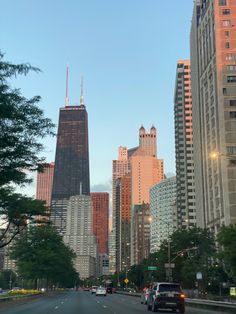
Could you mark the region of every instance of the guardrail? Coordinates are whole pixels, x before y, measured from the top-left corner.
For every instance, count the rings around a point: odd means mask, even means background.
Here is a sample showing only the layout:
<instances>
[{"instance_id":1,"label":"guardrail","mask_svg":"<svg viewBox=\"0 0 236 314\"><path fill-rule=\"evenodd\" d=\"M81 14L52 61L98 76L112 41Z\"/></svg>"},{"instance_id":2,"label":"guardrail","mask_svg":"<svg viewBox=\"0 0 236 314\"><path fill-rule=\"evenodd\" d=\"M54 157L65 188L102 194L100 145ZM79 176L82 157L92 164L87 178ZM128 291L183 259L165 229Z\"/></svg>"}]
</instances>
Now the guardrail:
<instances>
[{"instance_id":1,"label":"guardrail","mask_svg":"<svg viewBox=\"0 0 236 314\"><path fill-rule=\"evenodd\" d=\"M212 309L218 311L224 310L224 311L236 313L236 303L219 301L207 300L186 298L186 305L188 305L194 307L198 307ZM134 297L139 297L142 295L139 293L132 293L121 291L117 291L118 294L122 294L127 295Z\"/></svg>"},{"instance_id":2,"label":"guardrail","mask_svg":"<svg viewBox=\"0 0 236 314\"><path fill-rule=\"evenodd\" d=\"M33 294L20 295L12 296L5 296L0 298L0 302L4 302L14 300L24 299L24 298L37 296L41 295L42 297L42 293L37 293Z\"/></svg>"}]
</instances>

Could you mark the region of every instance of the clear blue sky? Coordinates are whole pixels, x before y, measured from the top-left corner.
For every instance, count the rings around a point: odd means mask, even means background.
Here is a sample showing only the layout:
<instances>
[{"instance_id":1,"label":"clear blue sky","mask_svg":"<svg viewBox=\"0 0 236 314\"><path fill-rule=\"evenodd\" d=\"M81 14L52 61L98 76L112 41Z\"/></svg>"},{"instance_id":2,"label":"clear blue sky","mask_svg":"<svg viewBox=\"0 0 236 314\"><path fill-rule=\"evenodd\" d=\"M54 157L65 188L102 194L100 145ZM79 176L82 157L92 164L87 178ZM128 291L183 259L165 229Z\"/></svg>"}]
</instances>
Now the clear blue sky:
<instances>
[{"instance_id":1,"label":"clear blue sky","mask_svg":"<svg viewBox=\"0 0 236 314\"><path fill-rule=\"evenodd\" d=\"M25 96L42 95L41 106L49 117L57 124L58 120L59 107L64 106L65 92L65 74L67 62L70 67L69 100L71 104L78 104L80 93L80 75L84 74L85 86L84 96L89 116L90 172L92 189L107 189L111 178L111 169L112 159L117 159L118 145L133 147L138 144L138 130L142 123L148 129L153 123L158 131L158 157L165 159L165 172L175 172L174 143L173 99L176 65L176 60L189 58L189 38L193 0L52 0L8 0L1 1L0 24L0 48L5 55L5 59L15 63L28 62L40 68L43 72L18 79L11 83L20 88ZM48 161L54 161L56 138L46 140L45 154Z\"/></svg>"}]
</instances>

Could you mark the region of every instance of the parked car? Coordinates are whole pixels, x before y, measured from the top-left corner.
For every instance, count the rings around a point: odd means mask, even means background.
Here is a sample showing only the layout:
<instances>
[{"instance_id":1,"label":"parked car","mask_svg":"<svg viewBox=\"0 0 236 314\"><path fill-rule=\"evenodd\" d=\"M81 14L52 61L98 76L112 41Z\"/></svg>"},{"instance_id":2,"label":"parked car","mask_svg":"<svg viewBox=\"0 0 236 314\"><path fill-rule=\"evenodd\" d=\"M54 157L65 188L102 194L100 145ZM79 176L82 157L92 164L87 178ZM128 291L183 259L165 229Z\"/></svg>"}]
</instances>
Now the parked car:
<instances>
[{"instance_id":1,"label":"parked car","mask_svg":"<svg viewBox=\"0 0 236 314\"><path fill-rule=\"evenodd\" d=\"M147 298L147 309L156 312L160 309L170 309L173 311L177 311L177 310L181 313L185 313L185 296L182 292L180 284L174 283L159 283L157 282L153 284L153 287L151 295Z\"/></svg>"},{"instance_id":2,"label":"parked car","mask_svg":"<svg viewBox=\"0 0 236 314\"><path fill-rule=\"evenodd\" d=\"M84 286L83 291L90 291L89 287L85 287Z\"/></svg>"},{"instance_id":3,"label":"parked car","mask_svg":"<svg viewBox=\"0 0 236 314\"><path fill-rule=\"evenodd\" d=\"M96 293L97 287L98 286L92 286L91 291L92 294Z\"/></svg>"},{"instance_id":4,"label":"parked car","mask_svg":"<svg viewBox=\"0 0 236 314\"><path fill-rule=\"evenodd\" d=\"M106 296L107 294L106 288L104 287L98 287L96 290L96 296L102 296L100 295Z\"/></svg>"},{"instance_id":5,"label":"parked car","mask_svg":"<svg viewBox=\"0 0 236 314\"><path fill-rule=\"evenodd\" d=\"M152 294L152 289L148 288L144 288L141 294L141 304L147 304L147 300L149 296L150 297Z\"/></svg>"}]
</instances>

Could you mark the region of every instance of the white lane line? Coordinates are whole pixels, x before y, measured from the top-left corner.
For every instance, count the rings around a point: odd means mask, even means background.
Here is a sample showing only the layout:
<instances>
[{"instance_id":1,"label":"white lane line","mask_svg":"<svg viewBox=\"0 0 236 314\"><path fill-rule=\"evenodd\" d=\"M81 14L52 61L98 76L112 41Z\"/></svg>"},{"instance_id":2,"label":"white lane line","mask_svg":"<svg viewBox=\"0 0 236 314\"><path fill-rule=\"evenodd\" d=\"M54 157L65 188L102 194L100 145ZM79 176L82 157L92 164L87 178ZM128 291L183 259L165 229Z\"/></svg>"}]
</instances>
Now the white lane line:
<instances>
[{"instance_id":1,"label":"white lane line","mask_svg":"<svg viewBox=\"0 0 236 314\"><path fill-rule=\"evenodd\" d=\"M98 304L100 304L100 301L97 301Z\"/></svg>"},{"instance_id":2,"label":"white lane line","mask_svg":"<svg viewBox=\"0 0 236 314\"><path fill-rule=\"evenodd\" d=\"M105 305L103 305L103 308L107 308L107 306Z\"/></svg>"},{"instance_id":3,"label":"white lane line","mask_svg":"<svg viewBox=\"0 0 236 314\"><path fill-rule=\"evenodd\" d=\"M59 307L57 306L53 309L57 310Z\"/></svg>"},{"instance_id":4,"label":"white lane line","mask_svg":"<svg viewBox=\"0 0 236 314\"><path fill-rule=\"evenodd\" d=\"M61 303L62 304L64 304L63 300Z\"/></svg>"}]
</instances>

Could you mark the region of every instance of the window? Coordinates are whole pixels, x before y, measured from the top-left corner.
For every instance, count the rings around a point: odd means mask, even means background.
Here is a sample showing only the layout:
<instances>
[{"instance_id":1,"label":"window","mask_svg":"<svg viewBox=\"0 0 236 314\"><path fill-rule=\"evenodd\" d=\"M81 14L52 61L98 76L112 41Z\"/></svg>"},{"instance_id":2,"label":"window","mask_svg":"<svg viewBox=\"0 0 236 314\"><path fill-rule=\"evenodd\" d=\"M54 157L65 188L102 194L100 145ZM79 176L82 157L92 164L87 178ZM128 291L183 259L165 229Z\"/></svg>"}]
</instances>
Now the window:
<instances>
[{"instance_id":1,"label":"window","mask_svg":"<svg viewBox=\"0 0 236 314\"><path fill-rule=\"evenodd\" d=\"M236 76L228 76L227 78L227 82L230 83L236 83Z\"/></svg>"},{"instance_id":2,"label":"window","mask_svg":"<svg viewBox=\"0 0 236 314\"><path fill-rule=\"evenodd\" d=\"M227 68L228 71L236 71L236 65L228 65Z\"/></svg>"},{"instance_id":3,"label":"window","mask_svg":"<svg viewBox=\"0 0 236 314\"><path fill-rule=\"evenodd\" d=\"M228 42L225 43L225 47L226 49L230 48L230 43Z\"/></svg>"},{"instance_id":4,"label":"window","mask_svg":"<svg viewBox=\"0 0 236 314\"><path fill-rule=\"evenodd\" d=\"M219 0L219 6L226 6L227 4L227 0Z\"/></svg>"},{"instance_id":5,"label":"window","mask_svg":"<svg viewBox=\"0 0 236 314\"><path fill-rule=\"evenodd\" d=\"M225 31L225 37L228 38L229 38L230 34L230 32L229 31Z\"/></svg>"},{"instance_id":6,"label":"window","mask_svg":"<svg viewBox=\"0 0 236 314\"><path fill-rule=\"evenodd\" d=\"M222 12L223 15L229 15L230 13L230 9L223 9Z\"/></svg>"},{"instance_id":7,"label":"window","mask_svg":"<svg viewBox=\"0 0 236 314\"><path fill-rule=\"evenodd\" d=\"M225 88L223 88L223 95L227 95L227 89Z\"/></svg>"},{"instance_id":8,"label":"window","mask_svg":"<svg viewBox=\"0 0 236 314\"><path fill-rule=\"evenodd\" d=\"M236 55L232 53L230 53L226 55L226 61L232 61L236 60Z\"/></svg>"},{"instance_id":9,"label":"window","mask_svg":"<svg viewBox=\"0 0 236 314\"><path fill-rule=\"evenodd\" d=\"M234 111L232 112L231 110L230 114L230 118L236 118L236 111Z\"/></svg>"},{"instance_id":10,"label":"window","mask_svg":"<svg viewBox=\"0 0 236 314\"><path fill-rule=\"evenodd\" d=\"M234 100L229 100L229 105L233 107L236 106L236 99L232 99Z\"/></svg>"},{"instance_id":11,"label":"window","mask_svg":"<svg viewBox=\"0 0 236 314\"><path fill-rule=\"evenodd\" d=\"M222 23L223 27L227 27L231 26L231 21L229 20L223 20Z\"/></svg>"}]
</instances>

